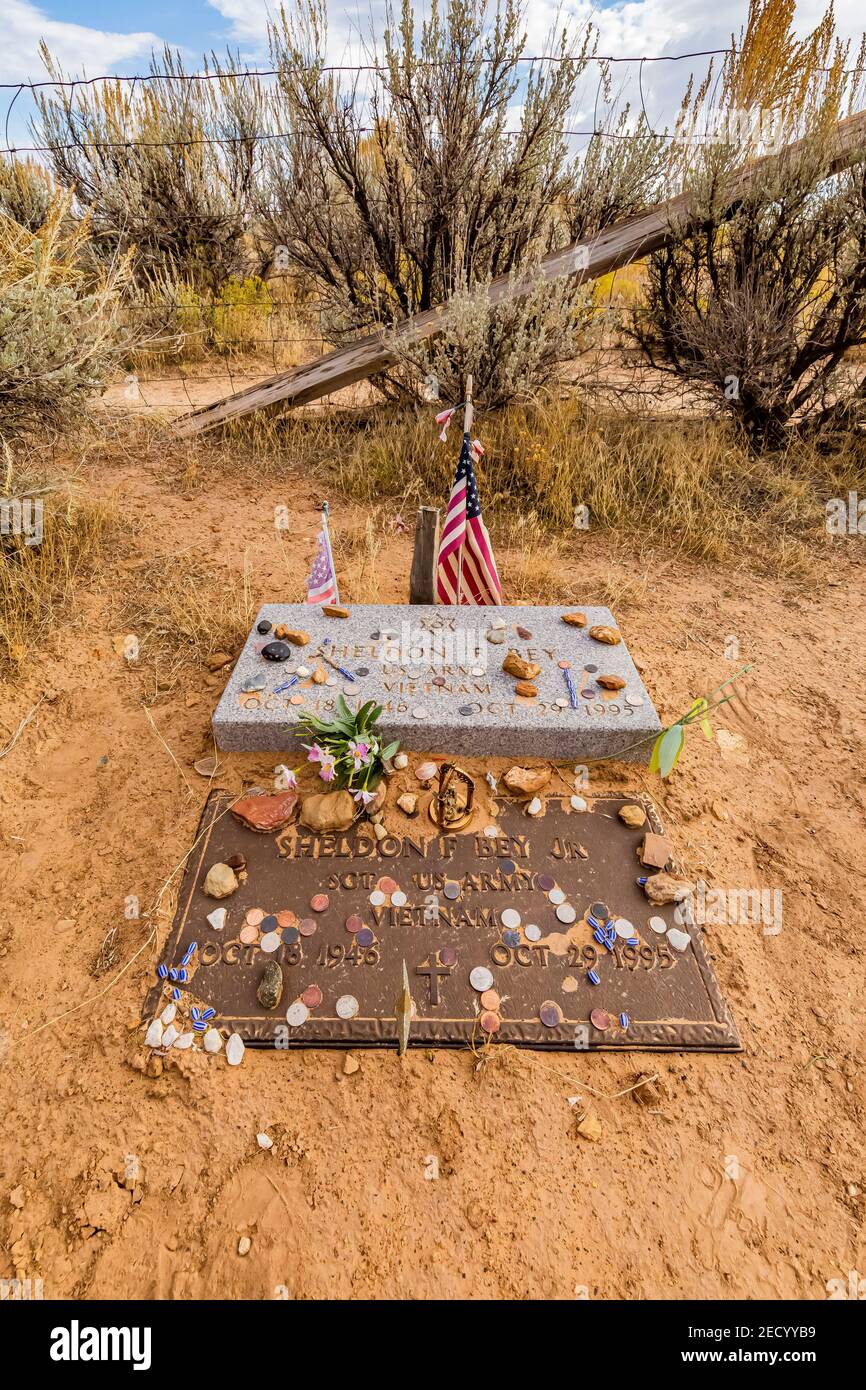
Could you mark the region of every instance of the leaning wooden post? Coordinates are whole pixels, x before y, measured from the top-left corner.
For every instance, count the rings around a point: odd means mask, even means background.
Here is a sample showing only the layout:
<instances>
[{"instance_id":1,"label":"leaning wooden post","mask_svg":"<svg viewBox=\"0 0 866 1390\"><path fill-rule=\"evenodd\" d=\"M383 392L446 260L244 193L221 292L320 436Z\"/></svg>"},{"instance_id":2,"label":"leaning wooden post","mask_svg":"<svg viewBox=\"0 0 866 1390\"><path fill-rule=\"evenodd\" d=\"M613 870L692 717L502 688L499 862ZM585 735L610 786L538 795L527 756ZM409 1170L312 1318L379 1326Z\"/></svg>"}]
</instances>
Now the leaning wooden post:
<instances>
[{"instance_id":1,"label":"leaning wooden post","mask_svg":"<svg viewBox=\"0 0 866 1390\"><path fill-rule=\"evenodd\" d=\"M440 508L421 506L418 510L411 570L409 600L410 604L435 604L435 569L439 546L440 526Z\"/></svg>"}]
</instances>

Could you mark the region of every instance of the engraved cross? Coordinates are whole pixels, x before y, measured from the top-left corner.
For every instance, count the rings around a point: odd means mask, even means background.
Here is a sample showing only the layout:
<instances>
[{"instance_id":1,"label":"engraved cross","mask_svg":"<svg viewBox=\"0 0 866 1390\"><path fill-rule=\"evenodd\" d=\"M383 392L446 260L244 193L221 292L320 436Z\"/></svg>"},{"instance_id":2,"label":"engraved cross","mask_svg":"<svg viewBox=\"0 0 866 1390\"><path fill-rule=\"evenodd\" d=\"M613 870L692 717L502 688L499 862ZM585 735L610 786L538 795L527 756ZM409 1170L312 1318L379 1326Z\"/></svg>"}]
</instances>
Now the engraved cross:
<instances>
[{"instance_id":1,"label":"engraved cross","mask_svg":"<svg viewBox=\"0 0 866 1390\"><path fill-rule=\"evenodd\" d=\"M439 983L439 977L451 976L452 967L442 966L432 954L420 965L415 967L415 974L428 976L429 1004L434 1007L440 1004Z\"/></svg>"}]
</instances>

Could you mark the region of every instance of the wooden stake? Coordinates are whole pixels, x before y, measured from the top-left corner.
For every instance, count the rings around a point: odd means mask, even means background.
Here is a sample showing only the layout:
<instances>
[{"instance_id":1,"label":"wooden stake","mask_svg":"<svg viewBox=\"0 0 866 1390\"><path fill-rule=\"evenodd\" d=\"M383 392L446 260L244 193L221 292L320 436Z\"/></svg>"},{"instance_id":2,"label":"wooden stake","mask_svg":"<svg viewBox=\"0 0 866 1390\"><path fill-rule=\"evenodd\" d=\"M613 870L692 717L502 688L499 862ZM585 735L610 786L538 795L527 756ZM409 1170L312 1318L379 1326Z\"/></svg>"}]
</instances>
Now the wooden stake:
<instances>
[{"instance_id":1,"label":"wooden stake","mask_svg":"<svg viewBox=\"0 0 866 1390\"><path fill-rule=\"evenodd\" d=\"M410 579L409 604L432 604L436 603L435 572L440 534L440 509L421 506L418 510Z\"/></svg>"}]
</instances>

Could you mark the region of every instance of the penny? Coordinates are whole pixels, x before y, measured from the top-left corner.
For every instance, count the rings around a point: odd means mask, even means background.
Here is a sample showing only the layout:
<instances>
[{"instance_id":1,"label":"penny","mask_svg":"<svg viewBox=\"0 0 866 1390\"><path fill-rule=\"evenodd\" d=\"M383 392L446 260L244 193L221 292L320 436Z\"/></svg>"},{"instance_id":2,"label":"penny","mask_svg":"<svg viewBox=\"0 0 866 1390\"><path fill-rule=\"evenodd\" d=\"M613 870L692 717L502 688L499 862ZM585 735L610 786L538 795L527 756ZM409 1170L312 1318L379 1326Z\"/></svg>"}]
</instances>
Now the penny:
<instances>
[{"instance_id":1,"label":"penny","mask_svg":"<svg viewBox=\"0 0 866 1390\"><path fill-rule=\"evenodd\" d=\"M518 931L514 930L505 930L502 935L503 942L508 946L514 948L520 944L520 935Z\"/></svg>"},{"instance_id":2,"label":"penny","mask_svg":"<svg viewBox=\"0 0 866 1390\"><path fill-rule=\"evenodd\" d=\"M325 685L329 687L334 687L337 683L336 677L332 676L328 676L325 681Z\"/></svg>"},{"instance_id":3,"label":"penny","mask_svg":"<svg viewBox=\"0 0 866 1390\"><path fill-rule=\"evenodd\" d=\"M481 966L475 966L469 974L469 982L473 989L481 993L493 987L494 981L492 973L487 967Z\"/></svg>"},{"instance_id":4,"label":"penny","mask_svg":"<svg viewBox=\"0 0 866 1390\"><path fill-rule=\"evenodd\" d=\"M349 1019L355 1017L359 1010L359 1004L357 999L348 993L339 997L336 1002L335 1010L338 1017L342 1019Z\"/></svg>"},{"instance_id":5,"label":"penny","mask_svg":"<svg viewBox=\"0 0 866 1390\"><path fill-rule=\"evenodd\" d=\"M356 914L352 914L346 920L345 927L348 932L354 934L360 931L364 924L362 918Z\"/></svg>"},{"instance_id":6,"label":"penny","mask_svg":"<svg viewBox=\"0 0 866 1390\"><path fill-rule=\"evenodd\" d=\"M479 1023L481 1027L486 1033L491 1034L496 1033L499 1029L501 1025L501 1021L497 1014L493 1012L486 1012L480 1015Z\"/></svg>"},{"instance_id":7,"label":"penny","mask_svg":"<svg viewBox=\"0 0 866 1390\"><path fill-rule=\"evenodd\" d=\"M299 937L299 932L297 927L283 928L280 934L283 942L288 945L292 945L296 943Z\"/></svg>"},{"instance_id":8,"label":"penny","mask_svg":"<svg viewBox=\"0 0 866 1390\"><path fill-rule=\"evenodd\" d=\"M501 1001L500 996L496 990L492 989L486 991L481 995L480 1004L483 1009L487 1010L498 1011Z\"/></svg>"},{"instance_id":9,"label":"penny","mask_svg":"<svg viewBox=\"0 0 866 1390\"><path fill-rule=\"evenodd\" d=\"M628 939L634 936L634 925L627 919L620 917L615 919L613 925L616 935L622 938Z\"/></svg>"},{"instance_id":10,"label":"penny","mask_svg":"<svg viewBox=\"0 0 866 1390\"><path fill-rule=\"evenodd\" d=\"M456 965L458 957L457 950L452 946L445 946L439 949L438 954L439 961L442 965L450 967Z\"/></svg>"},{"instance_id":11,"label":"penny","mask_svg":"<svg viewBox=\"0 0 866 1390\"><path fill-rule=\"evenodd\" d=\"M276 914L276 920L281 928L288 928L297 925L298 920L296 914L290 910L282 910Z\"/></svg>"},{"instance_id":12,"label":"penny","mask_svg":"<svg viewBox=\"0 0 866 1390\"><path fill-rule=\"evenodd\" d=\"M301 1001L309 1008L316 1008L322 1001L322 991L317 985L311 985L304 990L300 997Z\"/></svg>"},{"instance_id":13,"label":"penny","mask_svg":"<svg viewBox=\"0 0 866 1390\"><path fill-rule=\"evenodd\" d=\"M289 703L296 706L303 703L303 696L296 694L289 697Z\"/></svg>"},{"instance_id":14,"label":"penny","mask_svg":"<svg viewBox=\"0 0 866 1390\"><path fill-rule=\"evenodd\" d=\"M267 953L271 953L277 950L281 943L281 939L279 933L275 931L271 931L264 934L261 939L260 944L261 950Z\"/></svg>"},{"instance_id":15,"label":"penny","mask_svg":"<svg viewBox=\"0 0 866 1390\"><path fill-rule=\"evenodd\" d=\"M329 906L329 898L327 894L321 893L313 896L310 902L310 906L313 911L319 913L326 911Z\"/></svg>"},{"instance_id":16,"label":"penny","mask_svg":"<svg viewBox=\"0 0 866 1390\"><path fill-rule=\"evenodd\" d=\"M591 688L585 688L580 691L581 696L586 699L590 699L594 698L596 692Z\"/></svg>"},{"instance_id":17,"label":"penny","mask_svg":"<svg viewBox=\"0 0 866 1390\"><path fill-rule=\"evenodd\" d=\"M560 669L565 670L571 669L572 664L569 660L565 659L559 661L558 665Z\"/></svg>"},{"instance_id":18,"label":"penny","mask_svg":"<svg viewBox=\"0 0 866 1390\"><path fill-rule=\"evenodd\" d=\"M402 907L406 905L407 901L407 895L403 891L398 889L391 894L391 905L397 907Z\"/></svg>"},{"instance_id":19,"label":"penny","mask_svg":"<svg viewBox=\"0 0 866 1390\"><path fill-rule=\"evenodd\" d=\"M551 890L555 889L556 881L552 875L546 874L540 874L537 879L538 887L545 892L549 893Z\"/></svg>"},{"instance_id":20,"label":"penny","mask_svg":"<svg viewBox=\"0 0 866 1390\"><path fill-rule=\"evenodd\" d=\"M515 872L516 866L513 860L507 858L500 861L500 868L503 873L507 874L511 874Z\"/></svg>"},{"instance_id":21,"label":"penny","mask_svg":"<svg viewBox=\"0 0 866 1390\"><path fill-rule=\"evenodd\" d=\"M445 686L446 682L445 677L441 676L433 676L431 683L439 687Z\"/></svg>"},{"instance_id":22,"label":"penny","mask_svg":"<svg viewBox=\"0 0 866 1390\"><path fill-rule=\"evenodd\" d=\"M357 933L355 937L356 943L363 948L367 948L373 945L375 940L373 931L368 927L362 927Z\"/></svg>"},{"instance_id":23,"label":"penny","mask_svg":"<svg viewBox=\"0 0 866 1390\"><path fill-rule=\"evenodd\" d=\"M561 888L556 887L552 887L547 894L549 901L556 906L565 902L566 894Z\"/></svg>"},{"instance_id":24,"label":"penny","mask_svg":"<svg viewBox=\"0 0 866 1390\"><path fill-rule=\"evenodd\" d=\"M524 929L524 934L527 940L534 942L540 940L542 935L540 927L535 924L527 924Z\"/></svg>"},{"instance_id":25,"label":"penny","mask_svg":"<svg viewBox=\"0 0 866 1390\"><path fill-rule=\"evenodd\" d=\"M247 911L245 915L245 920L248 925L256 927L264 920L265 914L261 909L253 908Z\"/></svg>"},{"instance_id":26,"label":"penny","mask_svg":"<svg viewBox=\"0 0 866 1390\"><path fill-rule=\"evenodd\" d=\"M362 678L369 675L369 668L364 666L356 667L355 675Z\"/></svg>"},{"instance_id":27,"label":"penny","mask_svg":"<svg viewBox=\"0 0 866 1390\"><path fill-rule=\"evenodd\" d=\"M278 924L278 920L276 916L272 914L265 916L260 924L261 930L264 932L270 932L275 930Z\"/></svg>"},{"instance_id":28,"label":"penny","mask_svg":"<svg viewBox=\"0 0 866 1390\"><path fill-rule=\"evenodd\" d=\"M389 896L397 890L398 886L397 882L391 877L384 876L379 879L377 886L382 892Z\"/></svg>"},{"instance_id":29,"label":"penny","mask_svg":"<svg viewBox=\"0 0 866 1390\"><path fill-rule=\"evenodd\" d=\"M564 924L572 924L576 919L576 910L570 903L564 903L556 907L556 916L559 921Z\"/></svg>"},{"instance_id":30,"label":"penny","mask_svg":"<svg viewBox=\"0 0 866 1390\"><path fill-rule=\"evenodd\" d=\"M286 1019L288 1024L293 1027L298 1027L307 1021L309 1014L309 1009L302 999L296 999L289 1007L286 1014Z\"/></svg>"},{"instance_id":31,"label":"penny","mask_svg":"<svg viewBox=\"0 0 866 1390\"><path fill-rule=\"evenodd\" d=\"M510 908L506 908L500 912L500 920L503 927L510 928L518 928L522 920L521 915L516 909Z\"/></svg>"},{"instance_id":32,"label":"penny","mask_svg":"<svg viewBox=\"0 0 866 1390\"><path fill-rule=\"evenodd\" d=\"M243 944L248 945L257 941L259 933L258 928L250 925L245 925L241 930L239 934L239 939Z\"/></svg>"},{"instance_id":33,"label":"penny","mask_svg":"<svg viewBox=\"0 0 866 1390\"><path fill-rule=\"evenodd\" d=\"M386 894L377 888L370 893L369 898L371 905L376 906L381 906L386 902Z\"/></svg>"},{"instance_id":34,"label":"penny","mask_svg":"<svg viewBox=\"0 0 866 1390\"><path fill-rule=\"evenodd\" d=\"M667 924L663 918L659 916L654 916L649 919L649 926L657 934L662 935L666 933L667 929Z\"/></svg>"},{"instance_id":35,"label":"penny","mask_svg":"<svg viewBox=\"0 0 866 1390\"><path fill-rule=\"evenodd\" d=\"M474 707L470 705L465 705L458 708L458 712L461 716L470 717L475 713Z\"/></svg>"},{"instance_id":36,"label":"penny","mask_svg":"<svg viewBox=\"0 0 866 1390\"><path fill-rule=\"evenodd\" d=\"M317 924L314 919L308 918L300 921L298 928L301 935L305 937L310 936L316 932L317 928Z\"/></svg>"},{"instance_id":37,"label":"penny","mask_svg":"<svg viewBox=\"0 0 866 1390\"><path fill-rule=\"evenodd\" d=\"M558 1004L554 1001L546 1001L540 1006L539 1013L539 1017L541 1021L545 1026L550 1028L558 1026L562 1021L562 1013Z\"/></svg>"},{"instance_id":38,"label":"penny","mask_svg":"<svg viewBox=\"0 0 866 1390\"><path fill-rule=\"evenodd\" d=\"M584 667L586 674L595 674L598 670L597 665L593 664L589 664Z\"/></svg>"},{"instance_id":39,"label":"penny","mask_svg":"<svg viewBox=\"0 0 866 1390\"><path fill-rule=\"evenodd\" d=\"M461 890L461 884L450 880L444 884L443 892L446 898L450 900L455 900L460 896Z\"/></svg>"},{"instance_id":40,"label":"penny","mask_svg":"<svg viewBox=\"0 0 866 1390\"><path fill-rule=\"evenodd\" d=\"M591 905L590 910L591 915L598 921L607 921L610 915L608 905L602 902L596 902Z\"/></svg>"},{"instance_id":41,"label":"penny","mask_svg":"<svg viewBox=\"0 0 866 1390\"><path fill-rule=\"evenodd\" d=\"M597 1030L604 1031L610 1028L612 1020L606 1010L598 1008L593 1010L590 1015L590 1021Z\"/></svg>"}]
</instances>

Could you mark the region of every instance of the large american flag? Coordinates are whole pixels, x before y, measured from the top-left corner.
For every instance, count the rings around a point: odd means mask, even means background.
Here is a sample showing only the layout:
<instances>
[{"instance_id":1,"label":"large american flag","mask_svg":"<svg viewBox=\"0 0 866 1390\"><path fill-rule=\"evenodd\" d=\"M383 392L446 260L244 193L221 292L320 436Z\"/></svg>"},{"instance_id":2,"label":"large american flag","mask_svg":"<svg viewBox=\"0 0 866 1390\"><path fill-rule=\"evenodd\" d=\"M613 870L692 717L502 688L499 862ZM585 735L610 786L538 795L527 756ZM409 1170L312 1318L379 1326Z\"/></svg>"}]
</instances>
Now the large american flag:
<instances>
[{"instance_id":1,"label":"large american flag","mask_svg":"<svg viewBox=\"0 0 866 1390\"><path fill-rule=\"evenodd\" d=\"M323 525L317 539L317 547L310 574L307 583L307 602L311 604L338 602L338 593L325 526Z\"/></svg>"},{"instance_id":2,"label":"large american flag","mask_svg":"<svg viewBox=\"0 0 866 1390\"><path fill-rule=\"evenodd\" d=\"M474 461L481 451L477 441L472 445L467 432L464 437L437 558L436 582L437 598L441 604L500 605L502 601L501 586L488 533L482 519Z\"/></svg>"}]
</instances>

